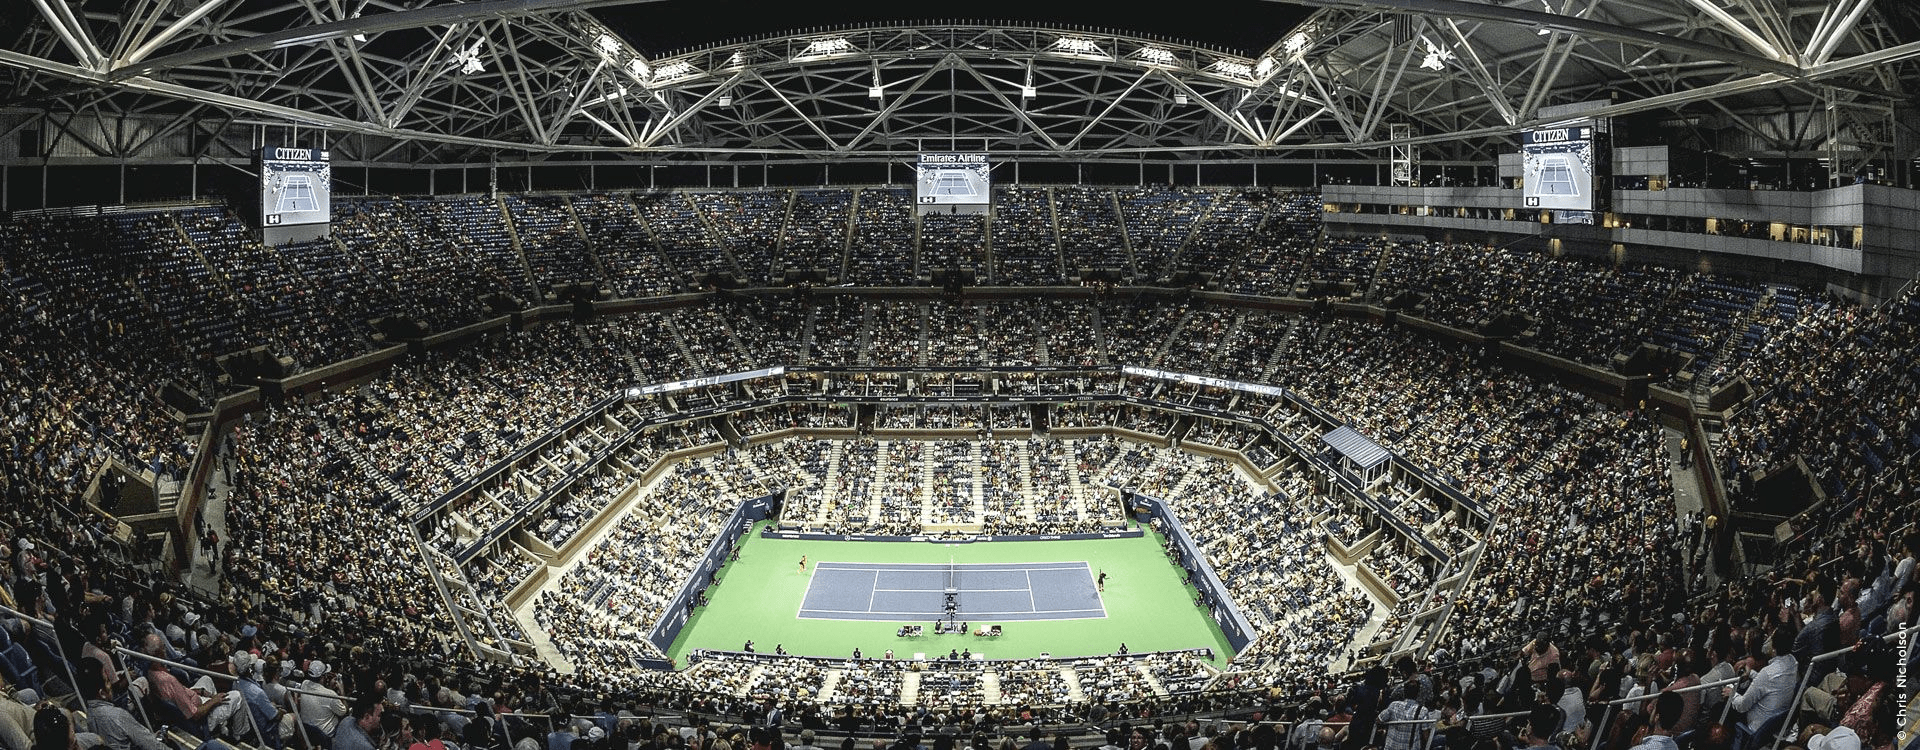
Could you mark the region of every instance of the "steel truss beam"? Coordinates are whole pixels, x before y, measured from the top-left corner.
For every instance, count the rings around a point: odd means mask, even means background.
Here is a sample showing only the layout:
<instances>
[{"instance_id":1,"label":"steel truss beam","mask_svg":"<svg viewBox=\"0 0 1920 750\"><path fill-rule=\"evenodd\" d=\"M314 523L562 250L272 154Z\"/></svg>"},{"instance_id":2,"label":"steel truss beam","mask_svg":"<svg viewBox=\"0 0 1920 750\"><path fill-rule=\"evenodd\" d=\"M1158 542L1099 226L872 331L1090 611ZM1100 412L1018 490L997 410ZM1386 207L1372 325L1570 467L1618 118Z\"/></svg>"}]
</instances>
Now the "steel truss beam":
<instances>
[{"instance_id":1,"label":"steel truss beam","mask_svg":"<svg viewBox=\"0 0 1920 750\"><path fill-rule=\"evenodd\" d=\"M474 149L549 154L604 152L657 160L699 156L812 159L912 152L927 144L967 143L1005 153L1076 159L1149 153L1252 156L1305 148L1372 150L1391 143L1461 142L1463 153L1489 158L1551 103L1612 97L1611 112L1750 109L1759 98L1795 112L1832 90L1868 106L1840 109L1829 135L1866 131L1876 105L1905 100L1918 48L1894 42L1870 0L1718 0L1714 10L1637 0L1299 0L1322 9L1256 56L1081 29L997 24L886 26L768 38L655 59L634 50L586 10L651 0L319 0L135 2L121 15L74 14L62 0L32 0L41 9L16 42L0 49L0 86L11 98L63 111L224 118L238 114L346 133L463 159ZM1409 126L1407 137L1389 137L1388 124Z\"/></svg>"}]
</instances>

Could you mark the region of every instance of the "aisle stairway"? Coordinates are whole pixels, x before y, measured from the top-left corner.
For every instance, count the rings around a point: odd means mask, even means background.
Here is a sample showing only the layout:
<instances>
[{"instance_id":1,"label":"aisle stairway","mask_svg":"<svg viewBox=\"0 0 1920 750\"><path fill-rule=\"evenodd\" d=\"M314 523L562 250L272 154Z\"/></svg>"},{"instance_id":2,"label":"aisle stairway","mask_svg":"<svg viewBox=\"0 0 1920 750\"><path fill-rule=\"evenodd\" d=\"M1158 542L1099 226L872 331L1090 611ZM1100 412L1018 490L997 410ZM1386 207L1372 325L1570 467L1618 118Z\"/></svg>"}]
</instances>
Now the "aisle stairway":
<instances>
[{"instance_id":1,"label":"aisle stairway","mask_svg":"<svg viewBox=\"0 0 1920 750\"><path fill-rule=\"evenodd\" d=\"M1074 704L1086 701L1086 695L1082 689L1077 671L1071 667L1062 667L1060 671L1065 679L1068 687L1068 700Z\"/></svg>"},{"instance_id":2,"label":"aisle stairway","mask_svg":"<svg viewBox=\"0 0 1920 750\"><path fill-rule=\"evenodd\" d=\"M823 704L830 704L837 693L838 686L844 679L846 673L844 669L835 668L828 671L825 676L817 700Z\"/></svg>"},{"instance_id":3,"label":"aisle stairway","mask_svg":"<svg viewBox=\"0 0 1920 750\"><path fill-rule=\"evenodd\" d=\"M900 704L905 705L913 705L917 704L920 689L921 673L914 671L906 671L902 677L900 692Z\"/></svg>"}]
</instances>

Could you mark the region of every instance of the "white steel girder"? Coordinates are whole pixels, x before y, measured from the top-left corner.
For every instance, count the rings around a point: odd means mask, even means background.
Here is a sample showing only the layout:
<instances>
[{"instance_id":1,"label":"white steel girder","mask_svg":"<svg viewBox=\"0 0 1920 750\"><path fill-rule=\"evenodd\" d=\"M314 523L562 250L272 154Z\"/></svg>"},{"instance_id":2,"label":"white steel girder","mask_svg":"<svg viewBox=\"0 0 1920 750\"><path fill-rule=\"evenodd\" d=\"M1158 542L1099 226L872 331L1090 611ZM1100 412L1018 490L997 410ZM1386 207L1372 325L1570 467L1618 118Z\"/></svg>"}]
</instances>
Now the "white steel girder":
<instances>
[{"instance_id":1,"label":"white steel girder","mask_svg":"<svg viewBox=\"0 0 1920 750\"><path fill-rule=\"evenodd\" d=\"M1303 148L1377 148L1390 142L1464 141L1490 155L1552 103L1611 97L1613 112L1749 109L1762 93L1795 110L1829 90L1886 103L1904 100L1918 50L1891 35L1870 0L1689 0L1689 6L1630 0L1301 0L1321 9L1255 56L1118 34L1010 24L880 26L767 38L656 59L633 49L587 11L646 0L137 0L117 14L80 12L67 0L30 0L39 12L0 53L0 84L12 102L32 102L54 110L254 117L402 142L543 153L612 152L651 158L830 158L958 144L1012 154L1080 158L1166 153L1256 156ZM1834 116L1885 118L1864 105ZM1834 122L1834 133L1865 132L1864 123ZM1387 138L1388 123L1410 125L1408 138Z\"/></svg>"}]
</instances>

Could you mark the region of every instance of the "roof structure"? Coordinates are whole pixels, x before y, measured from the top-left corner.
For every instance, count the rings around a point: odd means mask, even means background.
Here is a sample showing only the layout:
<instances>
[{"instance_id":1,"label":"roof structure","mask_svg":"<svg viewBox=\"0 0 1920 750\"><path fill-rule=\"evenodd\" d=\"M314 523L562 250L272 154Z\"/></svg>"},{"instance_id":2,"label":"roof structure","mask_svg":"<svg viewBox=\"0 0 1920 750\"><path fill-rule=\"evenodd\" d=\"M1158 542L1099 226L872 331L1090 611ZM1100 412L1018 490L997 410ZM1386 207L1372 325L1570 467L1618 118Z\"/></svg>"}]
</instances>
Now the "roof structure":
<instances>
[{"instance_id":1,"label":"roof structure","mask_svg":"<svg viewBox=\"0 0 1920 750\"><path fill-rule=\"evenodd\" d=\"M1370 471L1389 461L1392 456L1388 450L1350 426L1342 426L1320 436L1321 441L1363 471Z\"/></svg>"},{"instance_id":2,"label":"roof structure","mask_svg":"<svg viewBox=\"0 0 1920 750\"><path fill-rule=\"evenodd\" d=\"M1419 144L1443 158L1486 159L1511 146L1516 131L1554 121L1552 106L1600 101L1594 116L1655 114L1677 127L1731 135L1734 151L1910 158L1914 142L1910 104L1920 46L1908 4L1847 0L1301 0L1316 9L1261 50L1237 51L1136 33L1033 23L958 21L817 28L671 53L636 48L614 28L647 17L641 0L132 0L26 0L32 12L12 15L0 55L1 128L44 117L57 140L107 159L189 157L268 126L324 130L339 160L402 164L469 162L505 150L542 158L727 161L885 158L924 149L976 149L1030 159L1283 159L1295 154Z\"/></svg>"}]
</instances>

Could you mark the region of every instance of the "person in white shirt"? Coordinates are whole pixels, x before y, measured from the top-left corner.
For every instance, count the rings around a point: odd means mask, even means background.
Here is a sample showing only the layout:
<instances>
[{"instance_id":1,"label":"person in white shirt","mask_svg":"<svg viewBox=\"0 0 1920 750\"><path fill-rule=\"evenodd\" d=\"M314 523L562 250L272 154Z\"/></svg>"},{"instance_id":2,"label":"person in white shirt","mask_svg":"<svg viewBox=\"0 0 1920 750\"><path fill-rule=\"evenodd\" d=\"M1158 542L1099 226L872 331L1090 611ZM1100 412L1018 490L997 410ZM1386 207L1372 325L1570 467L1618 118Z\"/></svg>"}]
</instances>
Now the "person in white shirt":
<instances>
[{"instance_id":1,"label":"person in white shirt","mask_svg":"<svg viewBox=\"0 0 1920 750\"><path fill-rule=\"evenodd\" d=\"M1798 665L1792 652L1794 633L1789 626L1779 626L1767 643L1765 652L1770 658L1768 664L1755 674L1747 689L1732 697L1732 709L1746 713L1741 726L1754 734L1765 728L1772 719L1784 715L1794 697ZM1766 743L1764 739L1755 737L1755 743ZM1730 686L1725 689L1729 695L1733 691Z\"/></svg>"},{"instance_id":2,"label":"person in white shirt","mask_svg":"<svg viewBox=\"0 0 1920 750\"><path fill-rule=\"evenodd\" d=\"M300 689L322 695L297 694L297 704L300 721L329 737L333 735L342 717L347 715L348 707L338 694L339 677L331 672L330 666L319 660L313 660L308 663L308 679L300 685Z\"/></svg>"}]
</instances>

